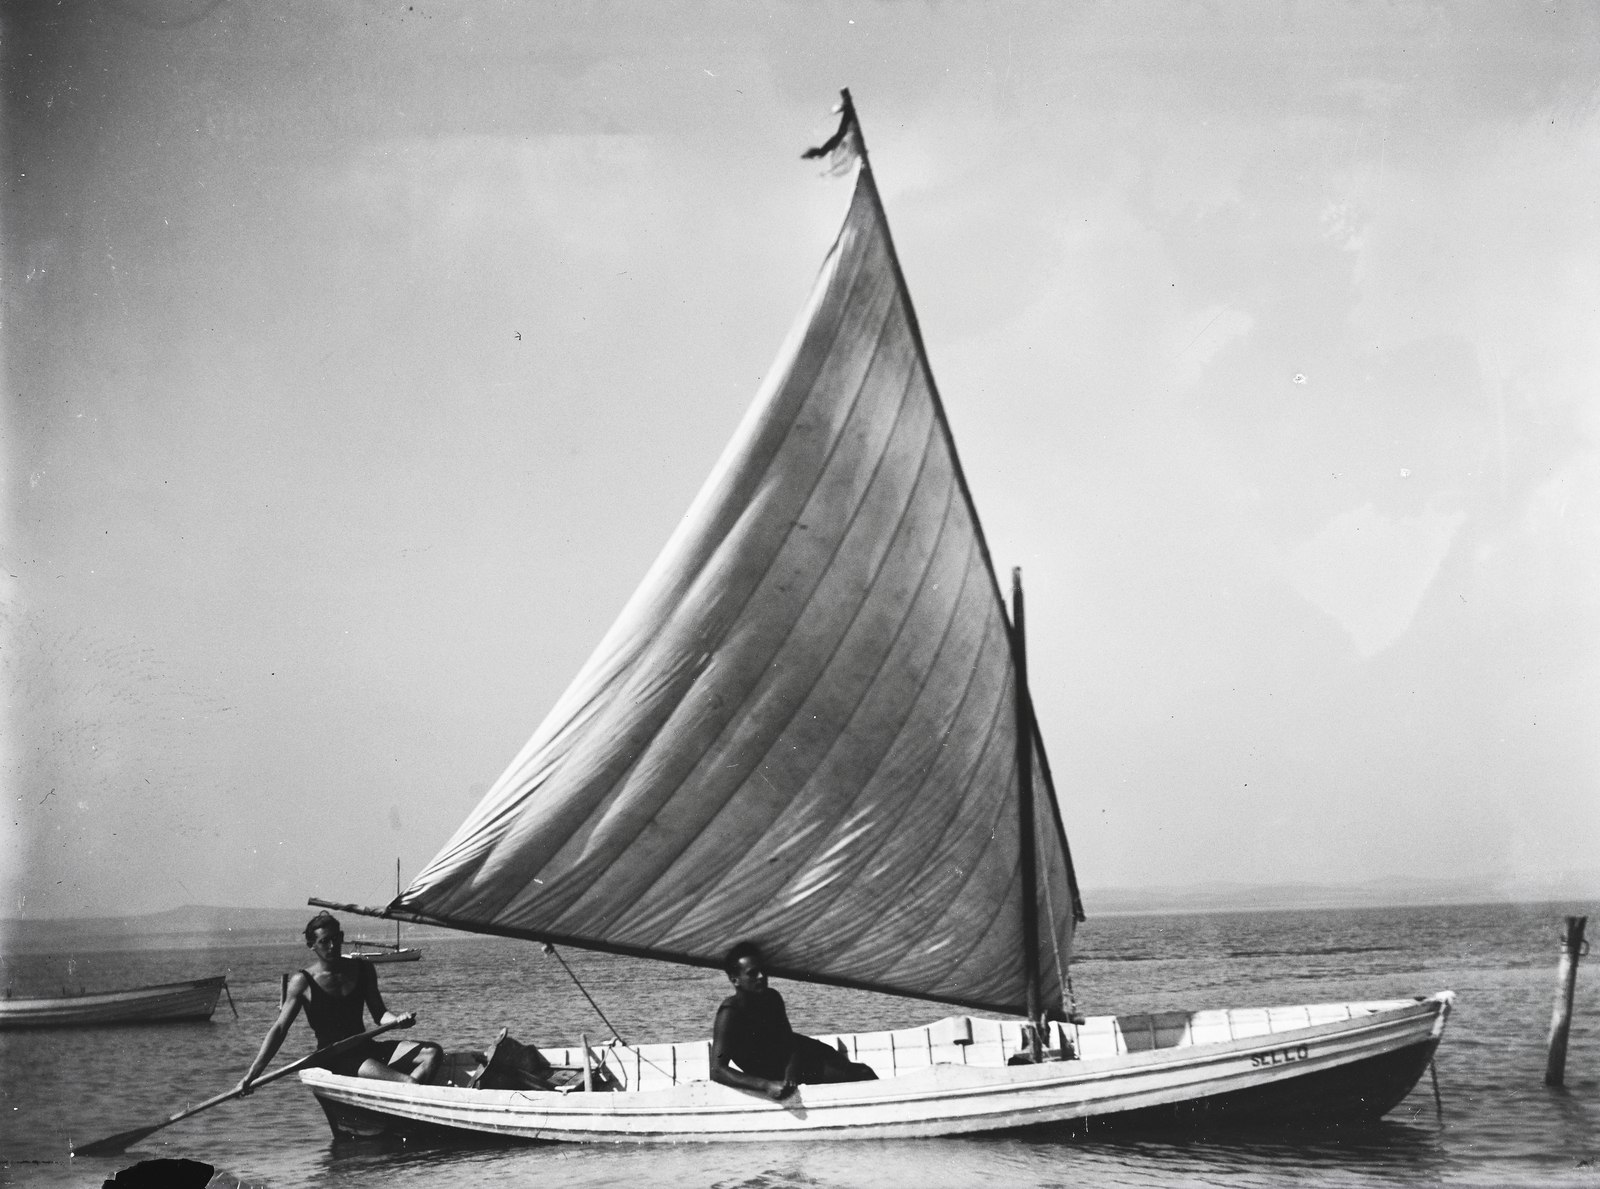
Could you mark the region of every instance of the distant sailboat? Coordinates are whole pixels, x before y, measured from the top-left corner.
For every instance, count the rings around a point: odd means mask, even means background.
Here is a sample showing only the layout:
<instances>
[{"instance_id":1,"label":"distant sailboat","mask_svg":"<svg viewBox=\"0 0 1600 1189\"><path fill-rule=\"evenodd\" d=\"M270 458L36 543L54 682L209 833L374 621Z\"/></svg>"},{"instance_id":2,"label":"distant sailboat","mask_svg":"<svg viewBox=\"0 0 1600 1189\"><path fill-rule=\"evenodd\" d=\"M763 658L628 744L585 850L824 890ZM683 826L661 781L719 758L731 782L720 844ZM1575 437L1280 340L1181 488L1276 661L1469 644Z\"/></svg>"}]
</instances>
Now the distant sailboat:
<instances>
[{"instance_id":1,"label":"distant sailboat","mask_svg":"<svg viewBox=\"0 0 1600 1189\"><path fill-rule=\"evenodd\" d=\"M374 963L392 963L418 961L422 956L420 950L403 946L401 936L401 921L395 919L395 939L393 943L362 938L353 938L349 944L354 947L345 953L344 957L355 958ZM400 867L400 858L396 859L396 896L401 892Z\"/></svg>"},{"instance_id":2,"label":"distant sailboat","mask_svg":"<svg viewBox=\"0 0 1600 1189\"><path fill-rule=\"evenodd\" d=\"M1008 612L930 371L848 92L838 133L818 151L855 170L854 198L799 321L733 440L636 594L526 747L431 863L387 908L313 904L473 931L712 968L735 940L759 941L771 975L915 997L1014 1019L959 1015L902 1030L825 1037L877 1071L880 1081L804 1086L780 1103L709 1081L706 1040L591 1050L587 1043L545 1050L556 1064L602 1062L623 1091L603 1094L424 1086L302 1072L337 1132L439 1130L551 1140L642 1142L916 1137L1095 1119L1378 1117L1401 1100L1427 1067L1448 1015L1450 992L1413 1000L1079 1017L1066 975L1082 907L1028 686L1020 576Z\"/></svg>"}]
</instances>

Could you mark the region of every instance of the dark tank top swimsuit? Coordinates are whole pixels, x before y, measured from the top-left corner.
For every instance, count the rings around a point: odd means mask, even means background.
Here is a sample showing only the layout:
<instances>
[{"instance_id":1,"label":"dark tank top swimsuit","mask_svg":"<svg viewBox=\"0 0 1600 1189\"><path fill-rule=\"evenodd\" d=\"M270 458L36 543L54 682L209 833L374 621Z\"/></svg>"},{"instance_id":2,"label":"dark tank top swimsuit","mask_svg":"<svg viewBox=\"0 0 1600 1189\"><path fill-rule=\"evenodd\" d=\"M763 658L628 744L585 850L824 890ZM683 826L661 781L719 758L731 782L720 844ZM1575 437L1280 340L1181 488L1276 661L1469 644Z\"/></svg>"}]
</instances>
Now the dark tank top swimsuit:
<instances>
[{"instance_id":1,"label":"dark tank top swimsuit","mask_svg":"<svg viewBox=\"0 0 1600 1189\"><path fill-rule=\"evenodd\" d=\"M305 1016L316 1037L317 1048L323 1048L364 1031L365 992L372 972L369 963L357 960L358 970L355 985L348 994L341 995L324 989L308 971L302 970L310 987L304 1003ZM399 1043L370 1040L324 1060L320 1064L331 1072L347 1076L357 1076L365 1059L375 1058L387 1065Z\"/></svg>"},{"instance_id":2,"label":"dark tank top swimsuit","mask_svg":"<svg viewBox=\"0 0 1600 1189\"><path fill-rule=\"evenodd\" d=\"M768 990L742 999L736 995L726 1000L723 1009L727 1013L726 1038L728 1056L746 1073L773 1080L782 1079L793 1048L794 1037L781 996L776 990Z\"/></svg>"}]
</instances>

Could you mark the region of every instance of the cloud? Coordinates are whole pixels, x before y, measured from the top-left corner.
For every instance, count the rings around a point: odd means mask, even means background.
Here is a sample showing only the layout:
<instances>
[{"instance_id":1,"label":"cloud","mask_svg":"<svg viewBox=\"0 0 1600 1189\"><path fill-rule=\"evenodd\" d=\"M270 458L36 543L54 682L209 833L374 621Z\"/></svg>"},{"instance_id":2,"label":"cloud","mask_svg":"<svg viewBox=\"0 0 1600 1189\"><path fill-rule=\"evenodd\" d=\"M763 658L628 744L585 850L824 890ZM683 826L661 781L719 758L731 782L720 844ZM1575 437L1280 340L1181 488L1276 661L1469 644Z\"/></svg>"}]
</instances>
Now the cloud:
<instances>
[{"instance_id":1,"label":"cloud","mask_svg":"<svg viewBox=\"0 0 1600 1189\"><path fill-rule=\"evenodd\" d=\"M1284 566L1284 577L1296 592L1337 621L1351 637L1362 659L1369 659L1386 649L1406 632L1466 516L1464 512L1444 513L1430 507L1415 517L1388 518L1369 504L1334 516L1317 535L1292 549Z\"/></svg>"}]
</instances>

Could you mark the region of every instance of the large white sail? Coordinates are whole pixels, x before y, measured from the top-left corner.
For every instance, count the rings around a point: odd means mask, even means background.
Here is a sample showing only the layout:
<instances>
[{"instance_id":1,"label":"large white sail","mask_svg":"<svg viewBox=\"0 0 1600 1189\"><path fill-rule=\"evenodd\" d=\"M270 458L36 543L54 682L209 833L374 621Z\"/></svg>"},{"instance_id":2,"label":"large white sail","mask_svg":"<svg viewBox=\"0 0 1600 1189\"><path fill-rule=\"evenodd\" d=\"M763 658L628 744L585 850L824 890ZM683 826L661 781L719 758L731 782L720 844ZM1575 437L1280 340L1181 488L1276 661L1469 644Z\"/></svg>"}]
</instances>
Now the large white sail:
<instances>
[{"instance_id":1,"label":"large white sail","mask_svg":"<svg viewBox=\"0 0 1600 1189\"><path fill-rule=\"evenodd\" d=\"M1020 1014L1026 1003L1014 670L1006 612L925 357L869 167L860 160L851 208L800 318L738 432L638 591L544 723L461 828L388 911L457 927L710 966L737 940L759 940L775 973ZM1034 775L1041 1003L1060 1005L1078 907L1071 865L1041 750L1035 742Z\"/></svg>"}]
</instances>

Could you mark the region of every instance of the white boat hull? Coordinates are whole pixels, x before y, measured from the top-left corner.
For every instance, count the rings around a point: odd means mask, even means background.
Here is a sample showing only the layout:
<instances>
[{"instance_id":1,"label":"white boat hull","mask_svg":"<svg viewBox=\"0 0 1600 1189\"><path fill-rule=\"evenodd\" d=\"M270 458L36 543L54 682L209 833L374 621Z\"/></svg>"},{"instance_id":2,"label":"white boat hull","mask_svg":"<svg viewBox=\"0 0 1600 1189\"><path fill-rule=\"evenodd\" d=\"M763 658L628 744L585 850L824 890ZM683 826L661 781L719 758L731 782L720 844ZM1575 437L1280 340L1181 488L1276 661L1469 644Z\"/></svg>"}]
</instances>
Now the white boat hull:
<instances>
[{"instance_id":1,"label":"white boat hull","mask_svg":"<svg viewBox=\"0 0 1600 1189\"><path fill-rule=\"evenodd\" d=\"M1395 1106L1416 1083L1440 1039L1452 996L1447 992L1426 999L1239 1012L1175 1013L1145 1017L1100 1017L1116 1051L1095 1057L1095 1031L1075 1030L1083 1059L1030 1064L972 1063L943 1037L935 1038L934 1028L1000 1024L965 1017L928 1027L925 1054L909 1029L892 1073L875 1082L802 1086L791 1099L778 1104L705 1080L686 1080L651 1090L649 1081L662 1073L659 1050L688 1050L689 1045L608 1050L606 1063L641 1089L611 1093L501 1091L383 1082L308 1070L299 1074L323 1107L337 1135L430 1134L580 1142L688 1142L898 1138L954 1135L1093 1120L1173 1123L1189 1117L1253 1119L1376 1117ZM1219 1019L1229 1032L1254 1031L1234 1039L1204 1039ZM846 1037L847 1045L892 1034ZM871 1062L885 1075L881 1055Z\"/></svg>"},{"instance_id":2,"label":"white boat hull","mask_svg":"<svg viewBox=\"0 0 1600 1189\"><path fill-rule=\"evenodd\" d=\"M358 950L346 953L345 957L358 959L376 964L418 961L422 956L420 950L407 947L398 949Z\"/></svg>"},{"instance_id":3,"label":"white boat hull","mask_svg":"<svg viewBox=\"0 0 1600 1189\"><path fill-rule=\"evenodd\" d=\"M80 1027L125 1024L164 1023L209 1020L223 991L225 976L109 992L54 998L0 1000L0 1030L31 1028Z\"/></svg>"}]
</instances>

